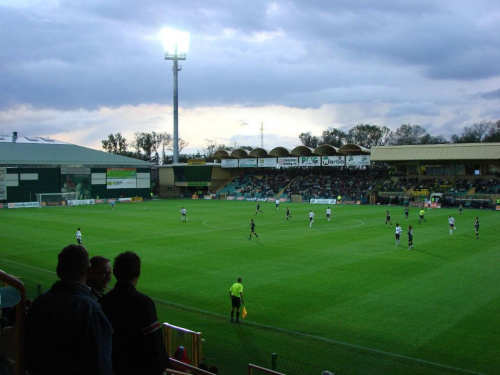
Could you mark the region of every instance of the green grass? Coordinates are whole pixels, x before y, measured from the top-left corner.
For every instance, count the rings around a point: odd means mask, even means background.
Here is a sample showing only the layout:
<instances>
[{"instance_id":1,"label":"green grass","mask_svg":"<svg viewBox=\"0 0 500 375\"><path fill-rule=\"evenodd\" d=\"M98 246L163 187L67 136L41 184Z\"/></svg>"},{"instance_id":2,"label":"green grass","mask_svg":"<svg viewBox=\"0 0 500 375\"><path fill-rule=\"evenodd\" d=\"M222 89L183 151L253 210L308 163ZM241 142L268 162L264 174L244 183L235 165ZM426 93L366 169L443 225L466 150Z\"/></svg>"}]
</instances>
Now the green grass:
<instances>
[{"instance_id":1,"label":"green grass","mask_svg":"<svg viewBox=\"0 0 500 375\"><path fill-rule=\"evenodd\" d=\"M161 321L203 332L205 355L226 374L245 373L245 364L251 362L270 368L270 353L278 353L278 370L291 374L318 374L325 369L341 374L493 374L500 372L500 278L499 211L465 210L460 217L457 210L435 209L426 212L427 223L418 224L417 208L410 209L410 222L405 222L402 206L333 206L332 222L326 222L324 205L289 204L293 218L288 223L285 219L285 203L276 211L273 203L262 203L263 214L255 215L255 203L244 202L171 200L117 205L113 212L108 205L0 210L0 262L3 270L22 278L31 297L35 296L37 283L45 290L54 282L57 256L62 247L75 242L76 227L82 227L83 241L91 255L102 255L112 258L122 251L133 250L142 257L142 273L137 289L155 298ZM228 289L238 276L243 278L245 301L249 314L243 325L230 325ZM384 225L386 208L391 211L393 223L399 222L404 229L401 246L394 246L394 227ZM414 251L407 251L406 230L410 223L414 229ZM259 239L248 240L250 218L255 218ZM450 213L454 215L458 229L450 236L446 219ZM473 223L476 214L481 220L480 239L475 239ZM181 222L179 211L182 205L187 207L189 222ZM308 213L311 208L316 214L313 227L309 228ZM241 368L234 364L235 358L240 360Z\"/></svg>"}]
</instances>

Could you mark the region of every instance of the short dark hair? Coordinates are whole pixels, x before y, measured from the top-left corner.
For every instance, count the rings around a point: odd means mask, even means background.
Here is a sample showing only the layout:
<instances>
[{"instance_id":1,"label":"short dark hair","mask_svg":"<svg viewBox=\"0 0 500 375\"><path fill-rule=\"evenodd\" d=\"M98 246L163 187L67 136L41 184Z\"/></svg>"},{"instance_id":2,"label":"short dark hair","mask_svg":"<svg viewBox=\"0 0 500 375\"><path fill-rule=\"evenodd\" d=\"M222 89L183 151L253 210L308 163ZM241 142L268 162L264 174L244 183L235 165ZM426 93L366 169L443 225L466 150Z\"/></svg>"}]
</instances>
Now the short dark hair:
<instances>
[{"instance_id":1,"label":"short dark hair","mask_svg":"<svg viewBox=\"0 0 500 375\"><path fill-rule=\"evenodd\" d=\"M89 266L89 256L87 250L81 245L72 244L62 249L58 256L58 262L56 270L58 277L62 280L76 280L87 274Z\"/></svg>"},{"instance_id":2,"label":"short dark hair","mask_svg":"<svg viewBox=\"0 0 500 375\"><path fill-rule=\"evenodd\" d=\"M94 256L90 258L90 264L91 268L97 268L101 267L107 263L111 262L110 261L110 259L106 258L103 256Z\"/></svg>"},{"instance_id":3,"label":"short dark hair","mask_svg":"<svg viewBox=\"0 0 500 375\"><path fill-rule=\"evenodd\" d=\"M114 276L116 277L117 281L129 281L135 278L138 278L140 274L141 261L138 255L131 251L127 251L116 256L114 260L113 271Z\"/></svg>"}]
</instances>

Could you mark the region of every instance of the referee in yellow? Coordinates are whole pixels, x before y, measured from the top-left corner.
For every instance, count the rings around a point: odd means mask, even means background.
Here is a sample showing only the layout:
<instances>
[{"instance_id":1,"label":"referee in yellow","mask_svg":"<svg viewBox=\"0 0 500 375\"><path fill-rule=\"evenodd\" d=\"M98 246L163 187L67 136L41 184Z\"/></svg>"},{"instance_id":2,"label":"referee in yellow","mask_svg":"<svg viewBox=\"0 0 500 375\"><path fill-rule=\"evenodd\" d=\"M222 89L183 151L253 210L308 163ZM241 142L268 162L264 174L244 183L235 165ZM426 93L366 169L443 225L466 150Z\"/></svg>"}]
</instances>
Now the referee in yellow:
<instances>
[{"instance_id":1,"label":"referee in yellow","mask_svg":"<svg viewBox=\"0 0 500 375\"><path fill-rule=\"evenodd\" d=\"M231 323L240 323L239 319L240 311L241 304L243 304L243 291L242 278L238 278L236 283L233 284L229 290L229 294L231 301L232 305L231 316ZM234 320L234 313L236 309L236 320Z\"/></svg>"}]
</instances>

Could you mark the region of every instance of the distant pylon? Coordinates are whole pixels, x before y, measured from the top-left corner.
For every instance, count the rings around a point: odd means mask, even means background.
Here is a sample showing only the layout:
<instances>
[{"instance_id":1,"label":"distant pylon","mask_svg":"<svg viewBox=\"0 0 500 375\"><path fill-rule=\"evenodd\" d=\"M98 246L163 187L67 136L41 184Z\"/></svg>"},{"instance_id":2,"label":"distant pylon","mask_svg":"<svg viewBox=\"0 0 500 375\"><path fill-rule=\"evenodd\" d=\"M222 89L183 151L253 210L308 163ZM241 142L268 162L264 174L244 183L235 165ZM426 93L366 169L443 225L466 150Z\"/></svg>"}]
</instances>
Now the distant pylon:
<instances>
[{"instance_id":1,"label":"distant pylon","mask_svg":"<svg viewBox=\"0 0 500 375\"><path fill-rule=\"evenodd\" d=\"M263 130L264 130L263 126L263 122L261 122L261 129L260 127L261 133L261 148L264 148L264 135Z\"/></svg>"}]
</instances>

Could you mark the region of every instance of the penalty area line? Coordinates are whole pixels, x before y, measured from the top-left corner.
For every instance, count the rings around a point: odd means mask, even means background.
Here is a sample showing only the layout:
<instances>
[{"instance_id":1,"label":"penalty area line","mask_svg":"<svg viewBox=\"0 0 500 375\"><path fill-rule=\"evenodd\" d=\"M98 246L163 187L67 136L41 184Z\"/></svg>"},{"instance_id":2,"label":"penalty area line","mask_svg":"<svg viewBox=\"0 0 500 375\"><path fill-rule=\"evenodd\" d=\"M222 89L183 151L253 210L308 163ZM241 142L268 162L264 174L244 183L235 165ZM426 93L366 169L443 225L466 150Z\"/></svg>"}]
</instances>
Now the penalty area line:
<instances>
[{"instance_id":1,"label":"penalty area line","mask_svg":"<svg viewBox=\"0 0 500 375\"><path fill-rule=\"evenodd\" d=\"M312 339L328 343L347 347L383 355L386 356L396 358L440 368L468 374L479 375L485 375L485 374L474 371L425 360L385 351L378 349L349 343L332 339L322 337L300 332L254 322L245 321L245 326L252 326L280 332ZM154 300L162 303L168 305L188 311L192 311L224 319L226 315L184 305L157 298L151 298Z\"/></svg>"}]
</instances>

